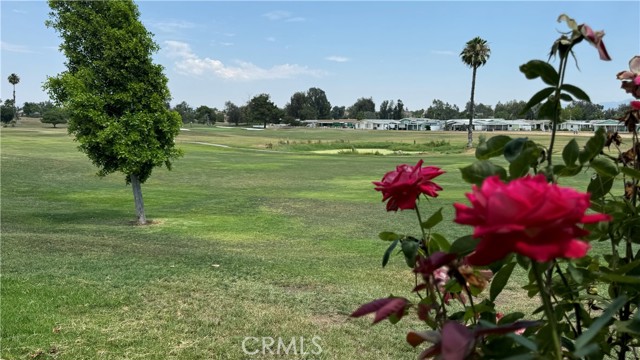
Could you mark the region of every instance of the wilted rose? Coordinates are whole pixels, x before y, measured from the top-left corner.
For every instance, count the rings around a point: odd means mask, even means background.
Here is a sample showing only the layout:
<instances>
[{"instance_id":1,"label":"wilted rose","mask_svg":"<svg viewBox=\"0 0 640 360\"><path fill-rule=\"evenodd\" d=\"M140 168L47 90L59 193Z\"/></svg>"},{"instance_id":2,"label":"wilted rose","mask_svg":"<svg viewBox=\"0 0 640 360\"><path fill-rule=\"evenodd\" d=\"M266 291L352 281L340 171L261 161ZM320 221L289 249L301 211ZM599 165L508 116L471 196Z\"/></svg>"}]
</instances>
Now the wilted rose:
<instances>
[{"instance_id":1,"label":"wilted rose","mask_svg":"<svg viewBox=\"0 0 640 360\"><path fill-rule=\"evenodd\" d=\"M629 93L637 99L640 99L640 56L634 56L629 63L629 71L622 71L617 74L617 79L623 81L621 87L628 93Z\"/></svg>"},{"instance_id":2,"label":"wilted rose","mask_svg":"<svg viewBox=\"0 0 640 360\"><path fill-rule=\"evenodd\" d=\"M590 203L590 194L547 183L545 176L541 174L533 177L529 176L515 180L507 184L503 183L497 176L487 178L480 188L474 186L472 193L467 194L471 207L458 203L454 204L456 211L455 223L475 226L473 237L481 239L474 252L466 258L470 265L487 265L503 258L513 252L526 256L538 262L545 262L559 257L570 258L579 258L585 255L591 245L579 239L589 233L577 225L611 220L609 216L604 214L585 215Z\"/></svg>"}]
</instances>

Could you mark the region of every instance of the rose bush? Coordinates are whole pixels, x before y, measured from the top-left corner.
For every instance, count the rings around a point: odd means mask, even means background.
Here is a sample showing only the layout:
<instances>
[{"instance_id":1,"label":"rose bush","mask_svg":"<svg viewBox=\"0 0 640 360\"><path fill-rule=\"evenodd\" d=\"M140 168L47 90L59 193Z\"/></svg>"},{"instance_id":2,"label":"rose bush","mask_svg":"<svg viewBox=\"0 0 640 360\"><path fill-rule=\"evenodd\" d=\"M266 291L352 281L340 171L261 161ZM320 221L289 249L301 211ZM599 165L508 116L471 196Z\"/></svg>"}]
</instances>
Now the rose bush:
<instances>
[{"instance_id":1,"label":"rose bush","mask_svg":"<svg viewBox=\"0 0 640 360\"><path fill-rule=\"evenodd\" d=\"M601 60L611 60L603 41L604 31L594 31L586 24L579 25L565 14L557 20L566 23L570 30L553 43L550 58L559 58L557 71L546 61L532 60L519 68L528 79L541 79L547 86L532 96L523 113L537 105L539 116L553 120L550 141L548 147L528 139L497 135L478 145L475 155L477 161L460 169L462 179L472 184L467 196L469 204L455 203L455 223L474 227L473 234L450 241L433 230L444 220L441 209L435 211L424 221L420 215L419 196L436 197L442 189L433 179L445 172L435 166L422 167L422 159L414 166L404 164L387 173L374 187L382 193L388 211L407 210L416 212L420 236L382 232L378 237L391 243L383 255L383 268L397 246L415 278L415 303L407 297L391 296L362 305L351 316L359 317L375 313L374 324L388 318L394 324L414 309L427 328L409 332L405 340L414 347L430 343L417 357L451 360L478 359L640 359L635 349L640 347L640 219L639 192L640 168L640 145L637 128L640 118L640 102L634 100L621 120L632 135L630 147L625 151L622 137L616 132L606 134L601 128L581 147L573 138L558 155L554 151L555 137L563 101L589 100L588 95L578 87L564 82L566 67L574 46L584 40L597 48ZM528 283L519 284L529 297L539 297L540 305L531 315L520 312L502 313L496 303L517 265L528 274ZM616 74L624 90L640 100L640 56L634 56L629 63L630 70ZM559 185L564 178L574 176L589 171L590 179L585 192ZM607 243L598 246L601 256L589 253L593 243ZM491 161L500 156L509 164L505 167Z\"/></svg>"},{"instance_id":2,"label":"rose bush","mask_svg":"<svg viewBox=\"0 0 640 360\"><path fill-rule=\"evenodd\" d=\"M486 178L481 187L473 186L473 193L466 194L473 207L458 203L454 204L456 211L455 223L475 226L473 237L481 239L473 254L466 259L472 265L488 265L505 257L510 253L514 252L540 262L545 262L558 258L581 258L591 246L578 238L588 235L588 231L576 225L610 220L610 216L602 214L584 215L590 204L589 195L570 188L565 188L548 183L544 175L522 177L506 184L496 176Z\"/></svg>"}]
</instances>

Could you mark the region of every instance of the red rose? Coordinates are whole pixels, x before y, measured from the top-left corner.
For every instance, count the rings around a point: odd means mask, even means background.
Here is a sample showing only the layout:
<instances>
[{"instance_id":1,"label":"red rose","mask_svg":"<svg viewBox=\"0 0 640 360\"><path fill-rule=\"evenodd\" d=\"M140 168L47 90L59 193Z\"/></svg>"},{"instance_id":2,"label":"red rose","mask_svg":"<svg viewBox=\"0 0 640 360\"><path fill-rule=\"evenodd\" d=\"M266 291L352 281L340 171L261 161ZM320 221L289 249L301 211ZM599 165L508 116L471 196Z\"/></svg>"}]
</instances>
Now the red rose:
<instances>
[{"instance_id":1,"label":"red rose","mask_svg":"<svg viewBox=\"0 0 640 360\"><path fill-rule=\"evenodd\" d=\"M497 176L487 178L479 189L473 185L473 192L467 194L471 207L458 203L454 204L456 211L455 223L475 226L473 237L480 239L475 252L467 258L469 265L487 265L503 258L513 251L539 262L545 262L559 257L570 258L578 258L584 256L590 247L589 243L578 240L589 232L576 225L580 223L592 223L611 220L610 216L603 214L585 215L591 199L589 194L547 183L545 176L541 174L534 177L529 176L515 180L507 184L503 183Z\"/></svg>"},{"instance_id":2,"label":"red rose","mask_svg":"<svg viewBox=\"0 0 640 360\"><path fill-rule=\"evenodd\" d=\"M416 201L420 194L424 194L427 196L436 197L439 195L435 192L443 189L435 183L430 180L444 173L440 168L432 166L422 167L423 162L421 159L415 166L411 166L404 164L397 166L396 170L386 173L380 182L372 182L376 186L375 190L383 193L383 202L388 200L386 207L388 211L415 209Z\"/></svg>"}]
</instances>

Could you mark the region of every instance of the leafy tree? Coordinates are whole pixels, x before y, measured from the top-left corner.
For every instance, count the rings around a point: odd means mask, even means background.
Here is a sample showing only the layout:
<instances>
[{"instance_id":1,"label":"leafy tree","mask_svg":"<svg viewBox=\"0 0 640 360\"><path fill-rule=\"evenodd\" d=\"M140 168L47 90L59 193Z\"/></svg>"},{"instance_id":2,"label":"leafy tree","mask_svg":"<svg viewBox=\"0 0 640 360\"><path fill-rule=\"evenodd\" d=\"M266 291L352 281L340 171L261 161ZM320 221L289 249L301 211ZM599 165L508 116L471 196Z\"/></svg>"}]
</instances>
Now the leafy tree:
<instances>
[{"instance_id":1,"label":"leafy tree","mask_svg":"<svg viewBox=\"0 0 640 360\"><path fill-rule=\"evenodd\" d=\"M180 116L182 120L182 123L187 124L191 123L195 120L196 116L194 109L185 101L182 101L182 102L176 105L173 110L177 112Z\"/></svg>"},{"instance_id":2,"label":"leafy tree","mask_svg":"<svg viewBox=\"0 0 640 360\"><path fill-rule=\"evenodd\" d=\"M597 120L605 118L604 113L604 106L586 101L578 100L580 101L574 101L567 105L561 112L561 116L562 120Z\"/></svg>"},{"instance_id":3,"label":"leafy tree","mask_svg":"<svg viewBox=\"0 0 640 360\"><path fill-rule=\"evenodd\" d=\"M42 114L40 110L40 106L37 103L33 102L25 102L22 109L24 116L30 117L41 116Z\"/></svg>"},{"instance_id":4,"label":"leafy tree","mask_svg":"<svg viewBox=\"0 0 640 360\"><path fill-rule=\"evenodd\" d=\"M285 105L285 115L295 119L305 120L314 119L327 119L331 117L331 106L324 91L318 88L311 88L306 92L297 92L292 95L290 102Z\"/></svg>"},{"instance_id":5,"label":"leafy tree","mask_svg":"<svg viewBox=\"0 0 640 360\"><path fill-rule=\"evenodd\" d=\"M453 105L444 102L438 99L434 99L431 106L426 110L426 117L431 119L446 120L460 118L461 114L457 105Z\"/></svg>"},{"instance_id":6,"label":"leafy tree","mask_svg":"<svg viewBox=\"0 0 640 360\"><path fill-rule=\"evenodd\" d=\"M48 110L43 113L40 121L45 124L52 124L55 129L57 124L66 124L68 120L67 119L67 113L61 108L56 107Z\"/></svg>"},{"instance_id":7,"label":"leafy tree","mask_svg":"<svg viewBox=\"0 0 640 360\"><path fill-rule=\"evenodd\" d=\"M263 123L263 127L266 128L267 124L270 123L278 122L281 115L281 113L278 108L270 99L269 95L263 93L252 98L247 104L247 109L248 119L250 123Z\"/></svg>"},{"instance_id":8,"label":"leafy tree","mask_svg":"<svg viewBox=\"0 0 640 360\"><path fill-rule=\"evenodd\" d=\"M200 105L195 111L195 120L199 123L210 125L215 124L217 115L217 110L204 105Z\"/></svg>"},{"instance_id":9,"label":"leafy tree","mask_svg":"<svg viewBox=\"0 0 640 360\"><path fill-rule=\"evenodd\" d=\"M0 120L5 127L14 119L15 113L15 107L13 106L13 102L11 99L7 99L1 106L0 104Z\"/></svg>"},{"instance_id":10,"label":"leafy tree","mask_svg":"<svg viewBox=\"0 0 640 360\"><path fill-rule=\"evenodd\" d=\"M619 104L616 108L610 108L603 111L603 118L606 119L618 119L622 118L629 109L629 105L626 103L621 103L623 104Z\"/></svg>"},{"instance_id":11,"label":"leafy tree","mask_svg":"<svg viewBox=\"0 0 640 360\"><path fill-rule=\"evenodd\" d=\"M490 56L490 49L487 43L487 41L479 37L476 37L466 43L465 47L460 54L461 59L464 64L472 68L472 80L469 115L468 138L467 148L471 148L473 145L473 133L474 103L476 76L478 67L485 65Z\"/></svg>"},{"instance_id":12,"label":"leafy tree","mask_svg":"<svg viewBox=\"0 0 640 360\"><path fill-rule=\"evenodd\" d=\"M507 120L512 120L524 118L529 120L534 119L533 113L529 112L525 114L522 113L527 103L524 101L511 100L504 103L499 102L495 105L494 114L495 118L501 118Z\"/></svg>"},{"instance_id":13,"label":"leafy tree","mask_svg":"<svg viewBox=\"0 0 640 360\"><path fill-rule=\"evenodd\" d=\"M165 106L171 98L162 66L153 63L152 54L160 49L139 19L139 10L132 0L116 1L65 1L49 0L51 10L46 25L56 30L62 38L60 48L66 57L66 70L55 77L48 78L45 87L54 101L63 105L69 116L68 130L80 144L80 148L99 169L98 175L103 176L118 171L124 173L126 182L132 186L138 224L146 224L141 186L150 176L154 168L163 165L170 169L173 160L181 155L181 151L175 147L174 139L180 130L180 115Z\"/></svg>"},{"instance_id":14,"label":"leafy tree","mask_svg":"<svg viewBox=\"0 0 640 360\"><path fill-rule=\"evenodd\" d=\"M8 76L8 80L9 82L13 87L13 100L14 112L14 116L17 120L18 116L16 106L17 102L16 104L15 85L16 85L20 82L20 78L17 74L13 73Z\"/></svg>"},{"instance_id":15,"label":"leafy tree","mask_svg":"<svg viewBox=\"0 0 640 360\"><path fill-rule=\"evenodd\" d=\"M344 119L346 114L346 110L345 106L342 106L338 107L338 106L334 106L331 111L331 118L334 119Z\"/></svg>"},{"instance_id":16,"label":"leafy tree","mask_svg":"<svg viewBox=\"0 0 640 360\"><path fill-rule=\"evenodd\" d=\"M309 104L314 111L317 119L329 119L331 115L331 105L326 96L326 93L322 90L318 88L313 87L308 90L306 96Z\"/></svg>"},{"instance_id":17,"label":"leafy tree","mask_svg":"<svg viewBox=\"0 0 640 360\"><path fill-rule=\"evenodd\" d=\"M479 104L474 104L474 117L478 116L482 118L490 118L494 117L494 111L491 106L492 105L486 105L482 103L477 103ZM471 104L470 102L466 102L464 114L468 117L469 113L470 115Z\"/></svg>"},{"instance_id":18,"label":"leafy tree","mask_svg":"<svg viewBox=\"0 0 640 360\"><path fill-rule=\"evenodd\" d=\"M240 122L242 122L244 119L243 113L239 107L230 101L225 102L225 110L227 121L228 123L232 123L238 126Z\"/></svg>"},{"instance_id":19,"label":"leafy tree","mask_svg":"<svg viewBox=\"0 0 640 360\"><path fill-rule=\"evenodd\" d=\"M384 100L380 105L378 116L381 119L390 119L393 117L394 105L394 101L392 100Z\"/></svg>"},{"instance_id":20,"label":"leafy tree","mask_svg":"<svg viewBox=\"0 0 640 360\"><path fill-rule=\"evenodd\" d=\"M317 118L317 114L311 105L306 93L302 92L297 92L292 95L289 103L285 105L285 114L291 118L295 120L296 119L304 120L315 119Z\"/></svg>"},{"instance_id":21,"label":"leafy tree","mask_svg":"<svg viewBox=\"0 0 640 360\"><path fill-rule=\"evenodd\" d=\"M348 109L349 117L354 118L361 120L365 118L371 118L371 116L364 116L369 115L374 114L373 117L375 117L375 104L372 98L360 98Z\"/></svg>"},{"instance_id":22,"label":"leafy tree","mask_svg":"<svg viewBox=\"0 0 640 360\"><path fill-rule=\"evenodd\" d=\"M404 105L402 101L403 100L398 99L396 104L393 110L393 119L398 120L403 118L404 116Z\"/></svg>"}]
</instances>

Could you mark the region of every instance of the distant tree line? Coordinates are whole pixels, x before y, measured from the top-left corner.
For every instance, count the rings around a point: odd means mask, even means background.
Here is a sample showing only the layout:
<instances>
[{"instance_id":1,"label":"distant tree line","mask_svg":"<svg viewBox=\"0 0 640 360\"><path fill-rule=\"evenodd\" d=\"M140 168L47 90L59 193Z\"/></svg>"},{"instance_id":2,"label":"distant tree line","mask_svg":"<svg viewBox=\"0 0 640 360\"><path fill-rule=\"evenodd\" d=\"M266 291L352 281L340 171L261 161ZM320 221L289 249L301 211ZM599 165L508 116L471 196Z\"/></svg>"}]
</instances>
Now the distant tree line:
<instances>
[{"instance_id":1,"label":"distant tree line","mask_svg":"<svg viewBox=\"0 0 640 360\"><path fill-rule=\"evenodd\" d=\"M331 106L324 91L318 88L311 88L305 92L297 92L292 95L290 101L281 109L271 101L269 94L258 94L245 103L239 106L228 100L223 109L201 105L195 108L183 101L172 107L168 103L166 107L179 113L184 124L197 124L212 125L225 122L233 125L248 124L259 124L265 126L270 123L280 123L297 125L299 121L319 119L401 119L407 117L422 117L441 120L458 119L465 119L469 117L470 102L467 102L464 109L439 99L434 99L428 108L411 111L406 108L401 100L383 100L378 107L371 97L358 98L352 106ZM523 119L538 119L537 106L522 115L526 101L511 100L504 102L499 102L493 106L481 103L474 104L474 117L478 119L497 118L508 120ZM602 105L581 101L575 101L565 105L562 111L562 120L592 120L621 118L628 107L626 103L615 108L605 109ZM49 101L43 102L25 102L22 108L16 108L21 116L41 118L41 122L54 125L67 123L64 112ZM7 99L1 104L2 124L9 124L15 117L12 99Z\"/></svg>"}]
</instances>

